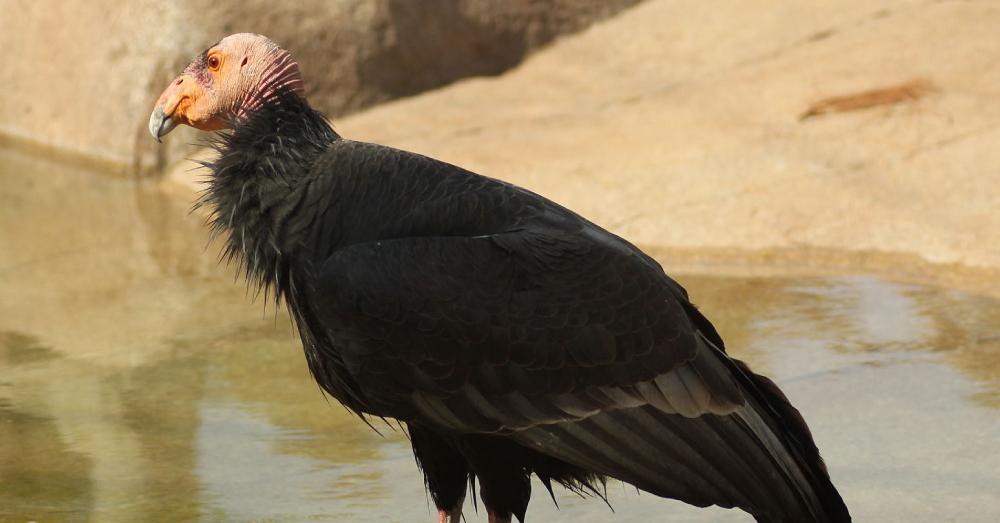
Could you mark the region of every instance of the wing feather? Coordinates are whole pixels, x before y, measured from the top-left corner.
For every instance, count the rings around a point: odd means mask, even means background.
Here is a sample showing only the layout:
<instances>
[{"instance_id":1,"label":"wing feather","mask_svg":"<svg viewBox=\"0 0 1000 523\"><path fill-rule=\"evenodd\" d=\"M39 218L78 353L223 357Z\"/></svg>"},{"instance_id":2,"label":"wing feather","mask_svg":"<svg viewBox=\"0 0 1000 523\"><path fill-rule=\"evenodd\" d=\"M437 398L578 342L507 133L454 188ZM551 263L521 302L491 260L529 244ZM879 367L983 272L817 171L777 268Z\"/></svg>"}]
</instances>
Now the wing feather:
<instances>
[{"instance_id":1,"label":"wing feather","mask_svg":"<svg viewBox=\"0 0 1000 523\"><path fill-rule=\"evenodd\" d=\"M520 414L504 418L512 431L532 424L575 419L599 409L633 407L641 397L669 412L681 411L692 417L712 409L713 398L738 398L740 392L724 380L706 381L689 365L704 348L663 271L623 245L594 243L591 237L556 231L527 230L483 237L422 237L387 240L342 249L325 262L317 278L317 313L329 327L328 336L341 346L342 354L379 415L395 416L400 390L423 394L415 410L442 421L450 430L472 430L456 418L428 408L429 398L447 399L472 386L500 412ZM477 416L490 416L482 401ZM386 375L398 381L386 385Z\"/></svg>"}]
</instances>

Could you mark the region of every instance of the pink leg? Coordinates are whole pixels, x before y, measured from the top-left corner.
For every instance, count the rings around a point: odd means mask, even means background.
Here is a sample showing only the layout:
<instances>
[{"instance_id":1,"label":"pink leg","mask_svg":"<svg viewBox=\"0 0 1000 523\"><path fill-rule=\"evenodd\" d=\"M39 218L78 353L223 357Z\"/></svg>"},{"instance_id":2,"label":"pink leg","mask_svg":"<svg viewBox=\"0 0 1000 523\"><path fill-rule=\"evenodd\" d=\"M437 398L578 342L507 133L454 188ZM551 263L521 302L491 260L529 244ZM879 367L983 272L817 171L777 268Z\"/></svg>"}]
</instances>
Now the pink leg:
<instances>
[{"instance_id":1,"label":"pink leg","mask_svg":"<svg viewBox=\"0 0 1000 523\"><path fill-rule=\"evenodd\" d=\"M461 523L462 511L461 507L450 512L439 510L439 516L438 523Z\"/></svg>"},{"instance_id":2,"label":"pink leg","mask_svg":"<svg viewBox=\"0 0 1000 523\"><path fill-rule=\"evenodd\" d=\"M439 518L438 523L461 523L465 495L464 494L457 504L457 505L453 510L449 511L439 509Z\"/></svg>"}]
</instances>

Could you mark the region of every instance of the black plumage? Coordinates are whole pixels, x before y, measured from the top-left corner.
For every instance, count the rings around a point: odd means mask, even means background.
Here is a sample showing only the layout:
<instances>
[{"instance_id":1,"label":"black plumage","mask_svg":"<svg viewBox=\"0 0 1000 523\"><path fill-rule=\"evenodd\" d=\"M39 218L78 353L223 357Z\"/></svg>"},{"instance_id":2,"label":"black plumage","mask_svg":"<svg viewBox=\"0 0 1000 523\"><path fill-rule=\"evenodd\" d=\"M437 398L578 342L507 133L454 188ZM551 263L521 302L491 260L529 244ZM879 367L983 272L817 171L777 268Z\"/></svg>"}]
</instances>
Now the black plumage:
<instances>
[{"instance_id":1,"label":"black plumage","mask_svg":"<svg viewBox=\"0 0 1000 523\"><path fill-rule=\"evenodd\" d=\"M201 204L211 208L214 230L227 236L227 255L243 267L250 281L285 301L298 326L311 372L323 389L359 415L400 419L408 428L414 451L435 504L445 514L458 514L469 482L479 482L480 495L492 521L523 520L530 495L529 474L582 492L599 493L606 478L617 478L652 493L702 506L740 507L762 522L850 522L850 517L821 460L805 422L773 383L727 356L718 333L659 264L631 244L537 194L418 154L343 139L297 94L282 90L216 140L219 158L206 164L213 174Z\"/></svg>"}]
</instances>

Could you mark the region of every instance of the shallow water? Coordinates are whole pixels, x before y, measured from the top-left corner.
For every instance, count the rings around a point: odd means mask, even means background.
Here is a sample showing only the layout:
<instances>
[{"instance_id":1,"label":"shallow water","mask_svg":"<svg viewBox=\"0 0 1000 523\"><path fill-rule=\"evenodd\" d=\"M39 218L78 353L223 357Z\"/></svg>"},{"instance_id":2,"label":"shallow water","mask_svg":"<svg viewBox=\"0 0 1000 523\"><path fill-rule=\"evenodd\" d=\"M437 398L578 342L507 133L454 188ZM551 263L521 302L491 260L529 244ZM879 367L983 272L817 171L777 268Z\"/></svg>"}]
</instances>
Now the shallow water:
<instances>
[{"instance_id":1,"label":"shallow water","mask_svg":"<svg viewBox=\"0 0 1000 523\"><path fill-rule=\"evenodd\" d=\"M0 149L0 522L156 522L371 521L426 522L435 520L403 433L391 426L377 425L380 435L322 396L309 377L287 315L250 298L229 267L217 266L199 217L187 215L187 204L164 197L154 186L118 180ZM771 278L677 275L726 338L730 352L776 380L805 415L856 521L997 522L1000 508L1000 300L864 276ZM583 500L557 489L558 510L539 485L528 513L529 521L595 521L750 522L744 513L715 509L695 509L612 483L607 489L615 514L599 500ZM468 521L486 521L470 504Z\"/></svg>"}]
</instances>

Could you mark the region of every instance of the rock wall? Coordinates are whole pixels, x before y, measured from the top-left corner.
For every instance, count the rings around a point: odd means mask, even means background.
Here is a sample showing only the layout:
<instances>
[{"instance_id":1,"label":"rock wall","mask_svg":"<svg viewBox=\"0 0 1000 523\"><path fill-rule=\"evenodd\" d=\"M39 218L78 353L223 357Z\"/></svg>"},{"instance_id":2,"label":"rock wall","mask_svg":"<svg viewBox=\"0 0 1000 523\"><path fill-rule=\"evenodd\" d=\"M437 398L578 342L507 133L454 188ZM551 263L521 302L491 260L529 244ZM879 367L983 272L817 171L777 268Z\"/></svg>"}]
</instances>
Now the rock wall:
<instances>
[{"instance_id":1,"label":"rock wall","mask_svg":"<svg viewBox=\"0 0 1000 523\"><path fill-rule=\"evenodd\" d=\"M39 146L82 159L108 164L109 169L122 173L153 173L190 152L189 144L199 139L190 132L167 147L154 147L145 130L149 109L160 91L191 57L229 33L247 31L264 33L291 51L299 59L313 103L331 116L339 116L391 99L414 94L469 76L495 75L518 64L529 53L563 34L576 31L634 4L641 0L611 0L600 2L581 0L369 0L309 1L276 4L262 0L239 2L128 0L107 0L92 2L33 2L29 0L0 1L0 49L4 49L4 66L0 70L5 95L0 98L0 142Z\"/></svg>"}]
</instances>

